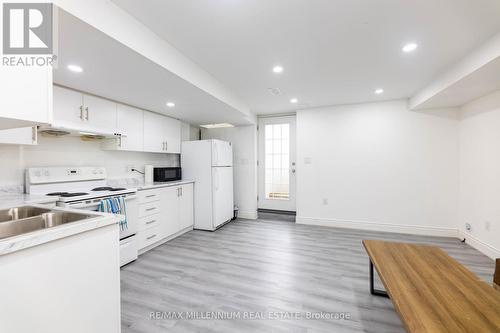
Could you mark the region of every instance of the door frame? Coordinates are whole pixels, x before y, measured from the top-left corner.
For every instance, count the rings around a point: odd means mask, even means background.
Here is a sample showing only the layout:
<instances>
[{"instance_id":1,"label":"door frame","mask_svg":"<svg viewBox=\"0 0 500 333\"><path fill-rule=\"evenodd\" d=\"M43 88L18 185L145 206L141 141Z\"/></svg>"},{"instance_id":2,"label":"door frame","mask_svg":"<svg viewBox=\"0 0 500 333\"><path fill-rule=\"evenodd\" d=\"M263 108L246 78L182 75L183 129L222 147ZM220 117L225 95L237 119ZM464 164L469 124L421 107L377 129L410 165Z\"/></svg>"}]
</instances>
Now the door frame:
<instances>
[{"instance_id":1,"label":"door frame","mask_svg":"<svg viewBox=\"0 0 500 333\"><path fill-rule=\"evenodd\" d=\"M281 211L292 212L296 211L296 144L296 114L288 114L290 115L285 115L265 117L259 117L258 120L258 209ZM290 147L289 166L290 173L289 186L289 191L290 197L288 200L272 199L266 199L265 194L265 125L284 123L290 123L289 142Z\"/></svg>"}]
</instances>

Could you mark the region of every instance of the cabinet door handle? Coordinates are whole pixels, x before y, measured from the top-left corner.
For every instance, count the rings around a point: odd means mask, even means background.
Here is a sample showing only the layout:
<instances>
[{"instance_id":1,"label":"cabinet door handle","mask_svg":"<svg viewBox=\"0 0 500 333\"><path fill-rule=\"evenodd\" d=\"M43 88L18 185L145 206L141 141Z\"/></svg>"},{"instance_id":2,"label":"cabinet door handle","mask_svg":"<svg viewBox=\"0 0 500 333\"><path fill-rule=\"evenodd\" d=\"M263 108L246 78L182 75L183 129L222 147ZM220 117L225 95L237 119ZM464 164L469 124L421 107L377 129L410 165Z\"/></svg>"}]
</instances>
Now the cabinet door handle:
<instances>
[{"instance_id":1,"label":"cabinet door handle","mask_svg":"<svg viewBox=\"0 0 500 333\"><path fill-rule=\"evenodd\" d=\"M80 118L83 122L84 118L84 113L83 115L84 108L82 104L80 107Z\"/></svg>"},{"instance_id":2,"label":"cabinet door handle","mask_svg":"<svg viewBox=\"0 0 500 333\"><path fill-rule=\"evenodd\" d=\"M168 151L168 141L165 141L165 151Z\"/></svg>"},{"instance_id":3,"label":"cabinet door handle","mask_svg":"<svg viewBox=\"0 0 500 333\"><path fill-rule=\"evenodd\" d=\"M151 211L156 209L156 207L154 207L146 209L146 211Z\"/></svg>"},{"instance_id":4,"label":"cabinet door handle","mask_svg":"<svg viewBox=\"0 0 500 333\"><path fill-rule=\"evenodd\" d=\"M155 234L146 238L148 239L146 240L150 240L156 237L158 235Z\"/></svg>"},{"instance_id":5,"label":"cabinet door handle","mask_svg":"<svg viewBox=\"0 0 500 333\"><path fill-rule=\"evenodd\" d=\"M178 189L180 189L180 196L183 196L183 188L182 187Z\"/></svg>"},{"instance_id":6,"label":"cabinet door handle","mask_svg":"<svg viewBox=\"0 0 500 333\"><path fill-rule=\"evenodd\" d=\"M156 222L156 220L152 220L147 222L146 221L146 225L152 224L152 223Z\"/></svg>"},{"instance_id":7,"label":"cabinet door handle","mask_svg":"<svg viewBox=\"0 0 500 333\"><path fill-rule=\"evenodd\" d=\"M88 122L89 118L89 108L87 107L85 107L86 115L86 119Z\"/></svg>"},{"instance_id":8,"label":"cabinet door handle","mask_svg":"<svg viewBox=\"0 0 500 333\"><path fill-rule=\"evenodd\" d=\"M152 195L147 195L146 198L151 198L157 196L154 194Z\"/></svg>"}]
</instances>

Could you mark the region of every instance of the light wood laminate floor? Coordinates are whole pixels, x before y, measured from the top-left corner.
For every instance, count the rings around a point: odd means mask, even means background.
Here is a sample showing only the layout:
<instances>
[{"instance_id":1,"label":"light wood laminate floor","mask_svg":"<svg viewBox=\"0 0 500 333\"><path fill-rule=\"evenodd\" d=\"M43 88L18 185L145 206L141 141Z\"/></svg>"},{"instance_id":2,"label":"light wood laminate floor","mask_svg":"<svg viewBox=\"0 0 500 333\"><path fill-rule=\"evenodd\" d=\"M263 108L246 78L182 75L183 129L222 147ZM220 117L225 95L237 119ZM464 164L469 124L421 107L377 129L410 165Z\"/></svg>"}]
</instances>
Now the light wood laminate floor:
<instances>
[{"instance_id":1,"label":"light wood laminate floor","mask_svg":"<svg viewBox=\"0 0 500 333\"><path fill-rule=\"evenodd\" d=\"M369 295L369 260L361 243L362 239L377 239L421 243L437 245L490 284L494 268L493 261L457 239L406 235L302 225L265 219L253 221L245 220L234 221L215 232L192 231L157 248L139 257L137 261L123 268L121 272L122 311L122 333L139 332L303 332L404 332L404 328L389 299ZM241 316L240 319L225 320L185 319L189 314L201 316ZM328 318L306 319L309 314L329 316L336 312L349 314L351 318L341 320ZM184 319L167 319L174 311ZM160 312L160 319L150 319L151 312ZM378 280L377 287L383 288Z\"/></svg>"}]
</instances>

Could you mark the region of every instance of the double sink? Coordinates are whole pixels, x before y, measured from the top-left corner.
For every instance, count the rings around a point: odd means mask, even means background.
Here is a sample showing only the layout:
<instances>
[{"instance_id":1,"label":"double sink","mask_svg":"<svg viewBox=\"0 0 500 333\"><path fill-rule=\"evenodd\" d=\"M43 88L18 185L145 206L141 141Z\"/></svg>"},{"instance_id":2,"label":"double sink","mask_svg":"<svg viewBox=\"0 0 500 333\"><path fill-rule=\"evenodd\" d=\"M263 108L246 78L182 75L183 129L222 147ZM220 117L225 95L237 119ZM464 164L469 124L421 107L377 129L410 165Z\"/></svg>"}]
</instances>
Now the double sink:
<instances>
[{"instance_id":1,"label":"double sink","mask_svg":"<svg viewBox=\"0 0 500 333\"><path fill-rule=\"evenodd\" d=\"M60 211L37 207L29 206L24 206L1 210L0 211L0 239L16 236L39 230L46 229L73 222L81 221L90 218L95 217L95 215Z\"/></svg>"}]
</instances>

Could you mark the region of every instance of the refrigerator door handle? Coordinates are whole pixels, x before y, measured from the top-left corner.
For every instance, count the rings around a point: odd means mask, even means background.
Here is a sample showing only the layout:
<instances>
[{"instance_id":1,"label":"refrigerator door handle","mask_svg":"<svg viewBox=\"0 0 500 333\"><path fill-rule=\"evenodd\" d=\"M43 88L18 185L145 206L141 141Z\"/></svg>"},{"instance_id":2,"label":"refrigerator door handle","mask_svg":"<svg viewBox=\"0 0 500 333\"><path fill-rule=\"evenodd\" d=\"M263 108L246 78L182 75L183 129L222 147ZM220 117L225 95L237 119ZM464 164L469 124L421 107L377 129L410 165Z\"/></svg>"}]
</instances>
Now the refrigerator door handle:
<instances>
[{"instance_id":1,"label":"refrigerator door handle","mask_svg":"<svg viewBox=\"0 0 500 333\"><path fill-rule=\"evenodd\" d=\"M219 189L219 180L217 168L214 168L214 174L215 190L218 191Z\"/></svg>"}]
</instances>

